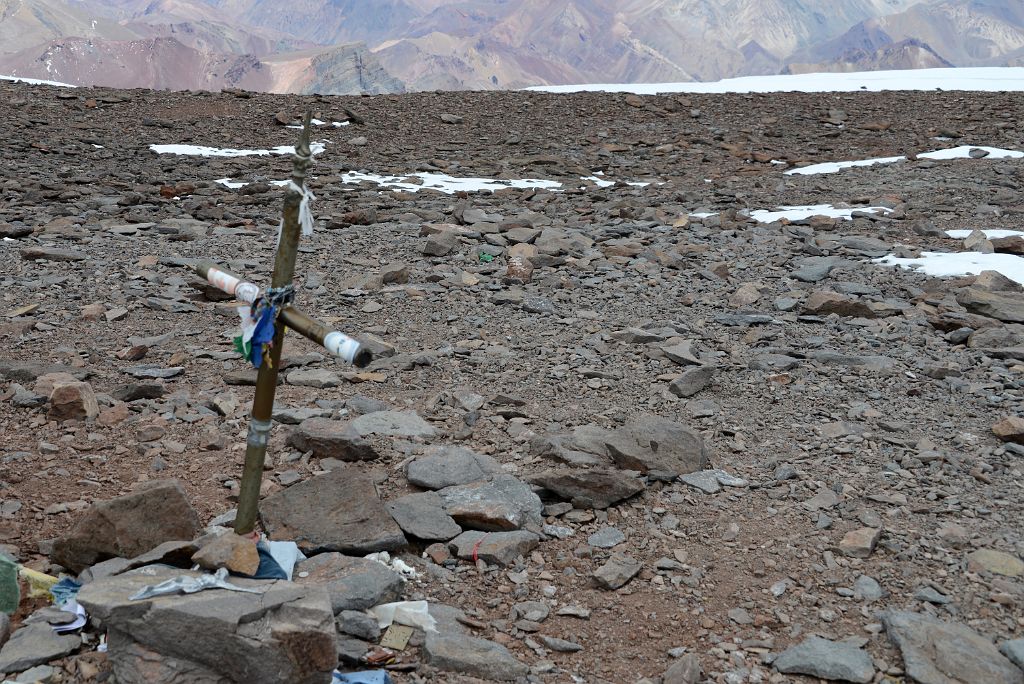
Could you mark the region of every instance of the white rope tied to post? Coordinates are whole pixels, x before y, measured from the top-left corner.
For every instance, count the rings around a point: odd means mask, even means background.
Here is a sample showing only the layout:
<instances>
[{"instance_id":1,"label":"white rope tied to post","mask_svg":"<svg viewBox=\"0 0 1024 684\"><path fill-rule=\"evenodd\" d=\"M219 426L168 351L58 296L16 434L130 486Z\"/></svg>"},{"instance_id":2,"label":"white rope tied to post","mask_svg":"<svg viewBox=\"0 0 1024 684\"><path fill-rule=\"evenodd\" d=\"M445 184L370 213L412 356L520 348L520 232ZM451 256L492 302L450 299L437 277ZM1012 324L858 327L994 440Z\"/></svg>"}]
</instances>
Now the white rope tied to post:
<instances>
[{"instance_id":1,"label":"white rope tied to post","mask_svg":"<svg viewBox=\"0 0 1024 684\"><path fill-rule=\"evenodd\" d=\"M290 180L287 187L290 190L299 194L301 198L299 209L299 221L301 228L301 236L309 238L313 235L314 220L311 209L311 202L316 199L312 192L306 187L299 187L295 182ZM279 224L277 243L279 246L284 224L284 219L282 218Z\"/></svg>"}]
</instances>

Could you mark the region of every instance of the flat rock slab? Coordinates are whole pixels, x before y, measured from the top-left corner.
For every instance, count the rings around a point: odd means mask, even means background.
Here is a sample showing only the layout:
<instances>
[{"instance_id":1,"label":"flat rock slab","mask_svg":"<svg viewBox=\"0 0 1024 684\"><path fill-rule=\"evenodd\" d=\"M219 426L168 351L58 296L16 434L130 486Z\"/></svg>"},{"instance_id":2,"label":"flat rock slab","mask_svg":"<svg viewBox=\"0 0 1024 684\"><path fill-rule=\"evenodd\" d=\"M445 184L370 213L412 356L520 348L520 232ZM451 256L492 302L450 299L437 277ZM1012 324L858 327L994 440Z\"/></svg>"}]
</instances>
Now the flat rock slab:
<instances>
[{"instance_id":1,"label":"flat rock slab","mask_svg":"<svg viewBox=\"0 0 1024 684\"><path fill-rule=\"evenodd\" d=\"M314 417L302 421L297 428L290 433L287 441L289 445L303 452L310 451L318 458L332 458L348 462L375 460L380 456L370 443L363 438L347 421L337 421L326 418Z\"/></svg>"},{"instance_id":2,"label":"flat rock slab","mask_svg":"<svg viewBox=\"0 0 1024 684\"><path fill-rule=\"evenodd\" d=\"M168 541L194 539L201 528L197 513L188 500L183 486L176 480L155 480L144 484L131 493L103 502L94 504L67 535L56 541L52 557L55 562L77 572L95 563L115 557L134 558Z\"/></svg>"},{"instance_id":3,"label":"flat rock slab","mask_svg":"<svg viewBox=\"0 0 1024 684\"><path fill-rule=\"evenodd\" d=\"M351 467L339 467L327 473L294 485L263 500L260 506L260 515L264 527L272 539L296 542L306 554L332 551L361 555L384 550L391 551L407 544L404 535L380 501L373 482L369 476Z\"/></svg>"},{"instance_id":4,"label":"flat rock slab","mask_svg":"<svg viewBox=\"0 0 1024 684\"><path fill-rule=\"evenodd\" d=\"M495 475L503 472L500 463L492 457L480 454L463 447L447 445L439 445L428 449L424 455L410 462L407 467L407 477L410 483L426 489L439 489L489 480Z\"/></svg>"},{"instance_id":5,"label":"flat rock slab","mask_svg":"<svg viewBox=\"0 0 1024 684\"><path fill-rule=\"evenodd\" d=\"M48 622L39 622L22 627L13 634L0 651L0 673L12 673L19 672L64 656L78 649L81 645L81 638L75 634L63 635L55 633Z\"/></svg>"},{"instance_id":6,"label":"flat rock slab","mask_svg":"<svg viewBox=\"0 0 1024 684\"><path fill-rule=\"evenodd\" d=\"M335 615L347 610L365 610L374 606L400 600L404 582L400 575L381 563L371 560L346 556L339 553L322 553L299 563L295 570L295 580L298 584L322 587L327 591Z\"/></svg>"},{"instance_id":7,"label":"flat rock slab","mask_svg":"<svg viewBox=\"0 0 1024 684\"><path fill-rule=\"evenodd\" d=\"M703 438L700 434L684 425L661 417L646 415L632 419L617 430L605 441L610 458L621 468L648 473L655 473L673 477L703 469L707 463L707 452Z\"/></svg>"},{"instance_id":8,"label":"flat rock slab","mask_svg":"<svg viewBox=\"0 0 1024 684\"><path fill-rule=\"evenodd\" d=\"M242 681L252 684L276 684L280 682L301 682L305 684L327 684L337 663L334 618L329 597L323 588L282 581L262 581L231 577L230 583L245 588L259 589L259 593L245 593L218 589L135 601L128 598L142 588L182 575L194 576L199 574L160 566L148 566L118 576L99 579L84 586L77 596L80 604L107 628L109 637L108 654L118 684L144 684L152 682L193 682L222 684L229 681Z\"/></svg>"},{"instance_id":9,"label":"flat rock slab","mask_svg":"<svg viewBox=\"0 0 1024 684\"><path fill-rule=\"evenodd\" d=\"M561 498L571 501L575 508L584 508L603 509L636 495L645 489L644 483L633 475L619 470L594 468L596 469L553 469L539 473L529 478L530 482L545 488Z\"/></svg>"},{"instance_id":10,"label":"flat rock slab","mask_svg":"<svg viewBox=\"0 0 1024 684\"><path fill-rule=\"evenodd\" d=\"M447 541L462 533L462 528L445 511L442 498L435 492L423 492L405 496L388 503L387 507L392 516L405 533L419 539L435 541Z\"/></svg>"},{"instance_id":11,"label":"flat rock slab","mask_svg":"<svg viewBox=\"0 0 1024 684\"><path fill-rule=\"evenodd\" d=\"M515 658L504 646L490 641L463 635L438 634L428 633L424 648L424 654L427 664L441 670L474 676L485 680L506 681L514 681L526 675L529 670L528 666Z\"/></svg>"},{"instance_id":12,"label":"flat rock slab","mask_svg":"<svg viewBox=\"0 0 1024 684\"><path fill-rule=\"evenodd\" d=\"M923 614L901 611L886 611L880 616L890 638L901 651L904 661L904 668L910 678L920 684L973 684L983 682L987 684L1024 684L1024 672L1016 667L998 651L993 643L964 624L941 621Z\"/></svg>"},{"instance_id":13,"label":"flat rock slab","mask_svg":"<svg viewBox=\"0 0 1024 684\"><path fill-rule=\"evenodd\" d=\"M1000 646L1000 652L1019 668L1024 672L1024 638L1022 638L1003 642Z\"/></svg>"},{"instance_id":14,"label":"flat rock slab","mask_svg":"<svg viewBox=\"0 0 1024 684\"><path fill-rule=\"evenodd\" d=\"M746 480L734 476L722 470L706 470L681 475L680 480L685 483L708 494L714 494L721 491L722 486L737 487L744 487L749 484Z\"/></svg>"},{"instance_id":15,"label":"flat rock slab","mask_svg":"<svg viewBox=\"0 0 1024 684\"><path fill-rule=\"evenodd\" d=\"M815 636L810 636L800 643L781 653L772 664L779 672L787 674L804 674L828 680L854 682L858 684L866 684L872 681L875 670L871 656L866 652L849 644L832 641Z\"/></svg>"},{"instance_id":16,"label":"flat rock slab","mask_svg":"<svg viewBox=\"0 0 1024 684\"><path fill-rule=\"evenodd\" d=\"M588 537L588 545L599 548L611 548L623 542L626 538L625 534L615 527L607 526L596 531Z\"/></svg>"},{"instance_id":17,"label":"flat rock slab","mask_svg":"<svg viewBox=\"0 0 1024 684\"><path fill-rule=\"evenodd\" d=\"M1024 323L1024 299L1017 293L996 292L990 291L977 286L972 286L961 291L957 296L957 302L971 312L1010 323Z\"/></svg>"},{"instance_id":18,"label":"flat rock slab","mask_svg":"<svg viewBox=\"0 0 1024 684\"><path fill-rule=\"evenodd\" d=\"M489 531L506 531L520 529L528 524L541 525L543 507L539 498L526 483L510 475L497 475L490 481L445 488L438 492L444 502L445 511L460 525L465 528Z\"/></svg>"},{"instance_id":19,"label":"flat rock slab","mask_svg":"<svg viewBox=\"0 0 1024 684\"><path fill-rule=\"evenodd\" d=\"M974 572L983 571L1010 577L1017 577L1024 574L1024 561L1010 554L992 549L978 549L967 556L968 568Z\"/></svg>"},{"instance_id":20,"label":"flat rock slab","mask_svg":"<svg viewBox=\"0 0 1024 684\"><path fill-rule=\"evenodd\" d=\"M436 436L437 430L425 421L414 411L378 411L357 417L351 423L354 430L361 436L376 435L390 437L411 437L428 438Z\"/></svg>"},{"instance_id":21,"label":"flat rock slab","mask_svg":"<svg viewBox=\"0 0 1024 684\"><path fill-rule=\"evenodd\" d=\"M520 556L524 556L538 546L541 537L529 531L497 532L488 533L477 531L469 531L463 533L449 542L449 547L458 558L471 561L482 560L486 563L504 566L510 565Z\"/></svg>"},{"instance_id":22,"label":"flat rock slab","mask_svg":"<svg viewBox=\"0 0 1024 684\"><path fill-rule=\"evenodd\" d=\"M594 572L593 577L599 587L614 590L626 585L629 581L639 573L642 568L642 563L628 555L616 553L611 556L608 561Z\"/></svg>"}]
</instances>

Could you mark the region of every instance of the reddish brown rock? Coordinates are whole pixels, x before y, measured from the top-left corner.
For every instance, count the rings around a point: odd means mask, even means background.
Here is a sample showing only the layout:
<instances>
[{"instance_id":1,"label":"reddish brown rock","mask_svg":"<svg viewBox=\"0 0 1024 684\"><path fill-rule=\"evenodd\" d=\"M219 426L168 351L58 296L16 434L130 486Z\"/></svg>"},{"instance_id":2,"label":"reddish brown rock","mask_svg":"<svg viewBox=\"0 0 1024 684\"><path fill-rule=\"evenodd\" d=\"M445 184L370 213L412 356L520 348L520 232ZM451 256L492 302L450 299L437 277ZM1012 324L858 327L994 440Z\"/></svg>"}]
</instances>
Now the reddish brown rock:
<instances>
[{"instance_id":1,"label":"reddish brown rock","mask_svg":"<svg viewBox=\"0 0 1024 684\"><path fill-rule=\"evenodd\" d=\"M58 421L71 420L88 420L94 418L100 413L95 395L89 383L75 381L55 384L49 398L50 404L48 415L49 419Z\"/></svg>"},{"instance_id":2,"label":"reddish brown rock","mask_svg":"<svg viewBox=\"0 0 1024 684\"><path fill-rule=\"evenodd\" d=\"M260 560L255 541L250 537L240 536L231 532L227 532L216 537L203 545L192 557L192 561L209 570L225 568L234 573L251 576L255 574L260 564Z\"/></svg>"},{"instance_id":3,"label":"reddish brown rock","mask_svg":"<svg viewBox=\"0 0 1024 684\"><path fill-rule=\"evenodd\" d=\"M131 558L142 554L168 541L193 539L200 529L198 515L188 500L184 488L178 480L152 480L130 493L107 501L97 503L88 509L69 533L55 542L52 558L55 562L76 572L101 561L116 557Z\"/></svg>"},{"instance_id":4,"label":"reddish brown rock","mask_svg":"<svg viewBox=\"0 0 1024 684\"><path fill-rule=\"evenodd\" d=\"M993 433L1001 440L1005 442L1013 442L1019 444L1024 444L1024 418L1014 416L1010 416L996 423L992 427Z\"/></svg>"}]
</instances>

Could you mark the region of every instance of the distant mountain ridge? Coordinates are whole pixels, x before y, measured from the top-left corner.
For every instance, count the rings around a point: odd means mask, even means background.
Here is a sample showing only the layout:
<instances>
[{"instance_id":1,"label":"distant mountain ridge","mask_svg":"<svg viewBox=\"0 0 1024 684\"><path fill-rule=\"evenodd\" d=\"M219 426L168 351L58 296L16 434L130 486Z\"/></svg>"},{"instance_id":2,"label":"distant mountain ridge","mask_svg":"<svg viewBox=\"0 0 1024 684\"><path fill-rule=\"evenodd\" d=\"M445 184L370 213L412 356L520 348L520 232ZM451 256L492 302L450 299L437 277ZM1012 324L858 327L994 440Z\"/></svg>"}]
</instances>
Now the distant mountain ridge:
<instances>
[{"instance_id":1,"label":"distant mountain ridge","mask_svg":"<svg viewBox=\"0 0 1024 684\"><path fill-rule=\"evenodd\" d=\"M181 0L0 0L0 73L89 84L180 89L238 87L277 92L349 93L441 89L489 89L572 83L712 80L745 75L961 66L998 66L1024 63L1024 4L1019 0L372 0Z\"/></svg>"}]
</instances>

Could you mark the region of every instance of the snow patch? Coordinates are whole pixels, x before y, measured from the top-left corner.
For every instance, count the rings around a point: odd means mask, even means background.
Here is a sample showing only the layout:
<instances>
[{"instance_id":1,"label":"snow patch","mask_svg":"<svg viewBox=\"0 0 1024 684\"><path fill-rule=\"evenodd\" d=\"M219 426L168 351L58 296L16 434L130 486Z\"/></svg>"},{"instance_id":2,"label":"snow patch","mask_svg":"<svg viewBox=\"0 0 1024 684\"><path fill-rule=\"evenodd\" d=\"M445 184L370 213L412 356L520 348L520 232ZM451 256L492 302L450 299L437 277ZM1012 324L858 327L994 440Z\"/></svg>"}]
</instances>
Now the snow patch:
<instances>
[{"instance_id":1,"label":"snow patch","mask_svg":"<svg viewBox=\"0 0 1024 684\"><path fill-rule=\"evenodd\" d=\"M1011 237L1016 236L1024 237L1024 231L1000 229L989 229L981 231L987 239ZM964 229L962 230L947 230L946 233L950 238L961 239L966 239L974 230Z\"/></svg>"},{"instance_id":2,"label":"snow patch","mask_svg":"<svg viewBox=\"0 0 1024 684\"><path fill-rule=\"evenodd\" d=\"M961 146L922 153L917 155L919 159L946 160L970 158L970 150L979 149L989 153L980 159L1024 158L1024 152L1013 150L981 146ZM828 162L806 166L786 171L784 175L811 175L835 173L845 168L895 163L906 160L906 156L893 156L850 161Z\"/></svg>"},{"instance_id":3,"label":"snow patch","mask_svg":"<svg viewBox=\"0 0 1024 684\"><path fill-rule=\"evenodd\" d=\"M223 148L179 144L161 145L151 144L150 149L158 154L168 154L211 157L235 157L281 155L290 155L295 153L295 147L286 145L268 149L254 150ZM317 142L310 145L312 154L316 155L324 152L326 146L322 143Z\"/></svg>"},{"instance_id":4,"label":"snow patch","mask_svg":"<svg viewBox=\"0 0 1024 684\"><path fill-rule=\"evenodd\" d=\"M769 223L785 219L792 221L805 219L814 216L826 216L851 220L853 212L861 212L873 214L890 212L892 210L884 207L866 207L836 208L828 203L820 205L782 206L776 211L758 210L750 212L750 216L759 222Z\"/></svg>"},{"instance_id":5,"label":"snow patch","mask_svg":"<svg viewBox=\"0 0 1024 684\"><path fill-rule=\"evenodd\" d=\"M454 177L446 174L426 173L417 173L406 176L388 176L356 172L348 172L342 176L342 182L352 184L369 181L381 186L411 192L417 192L421 190L436 190L446 194L453 194L459 191L471 192L484 191L494 191L507 188L536 189L557 189L562 187L561 182L539 179L494 179L463 177ZM419 179L420 182L413 182L409 179Z\"/></svg>"},{"instance_id":6,"label":"snow patch","mask_svg":"<svg viewBox=\"0 0 1024 684\"><path fill-rule=\"evenodd\" d=\"M875 263L909 269L934 277L954 277L979 274L986 270L994 270L1019 283L1024 284L1024 257L1008 254L986 254L975 252L946 253L942 252L923 252L919 258L901 258L891 255L874 260Z\"/></svg>"},{"instance_id":7,"label":"snow patch","mask_svg":"<svg viewBox=\"0 0 1024 684\"><path fill-rule=\"evenodd\" d=\"M12 76L0 75L0 80L16 82L17 83L23 83L31 85L45 85L61 87L75 88L77 86L70 84L56 81Z\"/></svg>"},{"instance_id":8,"label":"snow patch","mask_svg":"<svg viewBox=\"0 0 1024 684\"><path fill-rule=\"evenodd\" d=\"M646 95L662 93L754 93L786 92L929 91L933 90L998 92L1005 91L1024 91L1024 67L980 67L976 68L947 68L841 73L820 73L739 77L712 82L658 83L636 84L590 84L531 87L526 90L554 93L590 92L619 92Z\"/></svg>"}]
</instances>

